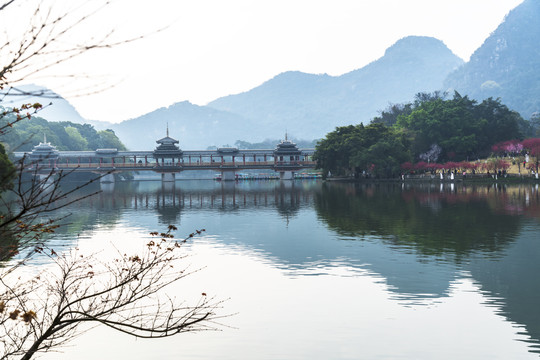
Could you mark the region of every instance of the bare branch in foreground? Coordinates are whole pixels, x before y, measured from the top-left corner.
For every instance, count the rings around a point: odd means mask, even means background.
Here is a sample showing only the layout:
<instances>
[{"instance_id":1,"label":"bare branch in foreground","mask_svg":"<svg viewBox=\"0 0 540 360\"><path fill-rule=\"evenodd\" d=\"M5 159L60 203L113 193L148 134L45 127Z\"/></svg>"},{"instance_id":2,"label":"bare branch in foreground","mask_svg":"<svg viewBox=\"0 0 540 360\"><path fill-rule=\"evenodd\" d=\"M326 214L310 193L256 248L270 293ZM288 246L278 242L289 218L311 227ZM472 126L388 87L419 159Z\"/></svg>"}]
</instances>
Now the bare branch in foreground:
<instances>
[{"instance_id":1,"label":"bare branch in foreground","mask_svg":"<svg viewBox=\"0 0 540 360\"><path fill-rule=\"evenodd\" d=\"M66 215L59 218L51 215L58 210L100 192L96 191L82 196L69 197L82 189L99 180L111 172L107 172L66 190L61 185L66 178L73 173L76 169L68 171L59 171L49 170L44 174L37 163L25 163L24 157L13 170L15 178L13 186L0 195L0 262L5 261L17 254L35 246L41 246L43 235L54 232L60 222ZM33 254L29 251L18 263L12 264L11 272ZM31 172L23 172L23 167L34 166Z\"/></svg>"},{"instance_id":2,"label":"bare branch in foreground","mask_svg":"<svg viewBox=\"0 0 540 360\"><path fill-rule=\"evenodd\" d=\"M182 244L201 230L180 241L175 241L171 233L176 228L172 225L166 233L152 233L153 237L139 254L126 255L117 251L117 256L112 261L100 261L96 255L85 256L76 249L59 257L53 250L38 247L38 252L50 258L54 266L29 279L17 280L12 278L16 275L0 278L0 359L17 356L27 360L37 353L58 348L86 330L79 327L84 324L104 325L123 333L143 338L163 338L186 332L214 330L220 325L215 322L221 317L216 312L223 303L200 292L191 303L181 301L166 293L170 285L193 273L181 262L188 256L181 253Z\"/></svg>"}]
</instances>

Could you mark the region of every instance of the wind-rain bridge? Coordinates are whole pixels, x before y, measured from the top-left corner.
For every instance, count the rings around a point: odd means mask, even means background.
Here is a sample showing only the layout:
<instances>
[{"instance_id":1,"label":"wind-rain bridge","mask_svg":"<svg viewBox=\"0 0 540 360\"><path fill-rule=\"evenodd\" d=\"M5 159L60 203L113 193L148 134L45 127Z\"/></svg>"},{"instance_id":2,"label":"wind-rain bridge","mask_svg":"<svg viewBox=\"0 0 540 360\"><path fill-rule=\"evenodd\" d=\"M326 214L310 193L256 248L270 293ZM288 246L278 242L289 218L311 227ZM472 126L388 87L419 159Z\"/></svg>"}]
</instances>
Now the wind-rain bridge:
<instances>
[{"instance_id":1,"label":"wind-rain bridge","mask_svg":"<svg viewBox=\"0 0 540 360\"><path fill-rule=\"evenodd\" d=\"M119 151L115 149L98 149L94 151L59 151L45 139L30 152L15 152L14 156L24 162L23 170L43 174L48 174L52 171L68 170L73 171L87 171L107 174L102 177L100 181L107 182L115 181L112 172L129 171L150 171L161 173L163 182L170 182L175 180L175 174L182 171L197 170L210 170L221 172L221 180L236 180L236 172L247 170L272 170L279 174L281 180L293 179L295 173L315 168L316 162L312 161L313 149L299 149L296 144L287 139L287 135L274 149L251 149L247 150L230 147L224 147L213 150L183 150L178 147L179 141L169 136L167 128L167 136L157 141L157 147L152 151Z\"/></svg>"}]
</instances>

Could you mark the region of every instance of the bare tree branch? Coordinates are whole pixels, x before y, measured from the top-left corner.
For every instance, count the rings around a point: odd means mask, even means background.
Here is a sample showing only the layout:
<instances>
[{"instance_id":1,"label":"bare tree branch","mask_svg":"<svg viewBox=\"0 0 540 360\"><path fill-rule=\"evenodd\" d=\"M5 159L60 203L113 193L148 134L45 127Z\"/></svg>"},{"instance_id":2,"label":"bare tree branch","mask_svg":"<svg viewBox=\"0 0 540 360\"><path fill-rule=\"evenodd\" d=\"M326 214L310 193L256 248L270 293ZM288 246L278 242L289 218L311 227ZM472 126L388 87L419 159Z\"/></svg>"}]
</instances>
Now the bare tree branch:
<instances>
[{"instance_id":1,"label":"bare tree branch","mask_svg":"<svg viewBox=\"0 0 540 360\"><path fill-rule=\"evenodd\" d=\"M7 7L14 2L15 2L15 0L11 0L6 2L0 6L0 11L4 10Z\"/></svg>"},{"instance_id":2,"label":"bare tree branch","mask_svg":"<svg viewBox=\"0 0 540 360\"><path fill-rule=\"evenodd\" d=\"M99 180L112 172L104 173L76 186L65 189L61 185L76 169L68 171L58 171L50 170L43 174L37 163L27 163L24 158L18 162L18 166L13 170L16 176L15 185L0 195L0 240L7 243L10 238L15 245L10 249L4 249L0 242L0 262L5 261L18 253L35 246L41 245L43 235L53 233L60 221L68 215L61 217L47 216L73 203L95 195L97 191L82 196L74 195L82 189ZM19 265L15 264L9 271L15 270L18 266L26 261L33 254L29 252L20 261ZM34 171L25 174L24 167L32 166Z\"/></svg>"},{"instance_id":3,"label":"bare tree branch","mask_svg":"<svg viewBox=\"0 0 540 360\"><path fill-rule=\"evenodd\" d=\"M182 265L187 256L181 252L182 245L199 231L180 241L175 241L171 233L173 226L165 233L152 233L154 239L149 240L141 254L128 255L117 252L117 257L112 261L100 261L96 255L85 256L77 250L59 256L48 248L40 248L36 251L49 258L55 265L54 269L44 271L34 278L12 282L14 274L0 279L0 340L3 359L9 356L19 356L23 359L30 359L33 355L65 344L80 332L80 326L87 323L104 325L123 333L142 338L163 338L186 332L213 330L220 326L216 321L223 317L216 314L223 303L203 293L199 295L199 299L191 304L167 296L163 290L194 272Z\"/></svg>"},{"instance_id":4,"label":"bare tree branch","mask_svg":"<svg viewBox=\"0 0 540 360\"><path fill-rule=\"evenodd\" d=\"M95 253L87 256L76 249L58 255L55 250L46 246L44 236L55 232L59 219L54 217L58 210L89 195L77 197L76 192L96 180L65 190L60 184L71 172L57 172L31 163L33 173L29 174L23 159L16 167L1 169L0 208L0 360L14 358L29 359L41 352L53 351L87 330L86 324L107 326L120 332L143 338L160 338L193 331L214 330L220 327L218 320L223 317L217 314L223 302L205 293L195 294L194 300L180 300L167 294L172 285L195 272L184 264L186 255L181 252L182 244L205 230L198 230L179 242L173 239L174 225L162 233L153 232L150 239L141 251L128 255L117 250L112 261L102 261ZM16 83L43 74L47 70L92 50L108 48L140 39L143 35L115 41L112 30L87 38L81 43L73 42L70 37L74 29L86 26L95 15L109 6L110 0L98 1L80 1L76 7L61 10L38 0L28 17L30 24L19 33L11 31L0 34L0 105L7 97L36 96L50 98L55 96L42 91L28 92L15 87ZM17 107L7 108L0 106L0 141L17 122L29 119L44 107L40 104L24 104ZM49 265L35 269L36 274L19 271L32 255L49 259ZM15 0L6 0L0 6L0 16L14 8ZM12 259L19 251L26 251L17 261ZM4 184L12 178L13 185L10 189ZM8 268L2 267L11 258Z\"/></svg>"}]
</instances>

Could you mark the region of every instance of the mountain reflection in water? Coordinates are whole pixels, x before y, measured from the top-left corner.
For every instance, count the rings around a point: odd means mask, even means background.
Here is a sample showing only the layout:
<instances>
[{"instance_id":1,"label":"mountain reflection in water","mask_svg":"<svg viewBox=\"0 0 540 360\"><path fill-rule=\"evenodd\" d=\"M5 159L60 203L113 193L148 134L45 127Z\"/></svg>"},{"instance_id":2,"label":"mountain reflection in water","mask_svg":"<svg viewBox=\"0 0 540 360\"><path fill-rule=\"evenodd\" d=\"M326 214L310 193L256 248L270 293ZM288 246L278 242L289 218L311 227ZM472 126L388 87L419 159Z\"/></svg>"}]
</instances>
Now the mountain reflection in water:
<instances>
[{"instance_id":1,"label":"mountain reflection in water","mask_svg":"<svg viewBox=\"0 0 540 360\"><path fill-rule=\"evenodd\" d=\"M366 185L340 185L323 186L322 191L317 194L315 205L319 216L335 231L356 241L372 236L379 238L397 253L412 251L417 257L417 264L396 269L388 262L376 266L375 270L384 276L399 294L423 294L430 293L440 297L448 293L450 282L462 271L468 272L486 294L500 307L502 315L512 322L524 325L531 339L531 350L539 353L540 325L540 282L537 277L540 272L540 202L538 185L494 186L469 186L431 185L415 186L370 184ZM421 264L426 265L423 271L414 270Z\"/></svg>"},{"instance_id":2,"label":"mountain reflection in water","mask_svg":"<svg viewBox=\"0 0 540 360\"><path fill-rule=\"evenodd\" d=\"M341 276L339 269L347 269L347 273L369 274L388 286L392 298L406 306L426 305L449 296L457 279L469 277L508 321L524 327L530 340L530 350L536 352L540 349L540 282L537 278L540 271L540 207L538 185L488 186L424 184L416 186L399 184L336 184L313 181L221 183L210 181L179 181L164 185L159 182L128 182L109 185L98 195L81 201L64 210L72 213L68 224L54 237L54 242L67 246L75 243L77 234L91 233L95 229L119 224L151 231L176 223L188 232L203 226L207 228L209 237L219 244L247 248L264 257L270 265L285 271L291 278L324 274Z\"/></svg>"}]
</instances>

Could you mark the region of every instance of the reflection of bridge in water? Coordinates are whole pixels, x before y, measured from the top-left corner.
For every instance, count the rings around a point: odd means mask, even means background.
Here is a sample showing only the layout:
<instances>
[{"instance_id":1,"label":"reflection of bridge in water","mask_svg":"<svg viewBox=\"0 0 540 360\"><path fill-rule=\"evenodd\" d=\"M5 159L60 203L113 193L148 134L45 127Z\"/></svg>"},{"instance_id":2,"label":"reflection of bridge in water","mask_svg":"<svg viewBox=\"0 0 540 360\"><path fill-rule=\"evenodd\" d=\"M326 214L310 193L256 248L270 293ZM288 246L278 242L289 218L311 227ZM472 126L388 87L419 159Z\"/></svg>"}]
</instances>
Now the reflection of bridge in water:
<instances>
[{"instance_id":1,"label":"reflection of bridge in water","mask_svg":"<svg viewBox=\"0 0 540 360\"><path fill-rule=\"evenodd\" d=\"M311 159L315 149L300 149L285 136L285 140L281 141L274 149L255 149L245 150L232 147L220 148L213 150L181 150L177 145L179 141L168 136L168 129L167 136L157 141L158 145L154 151L119 151L115 149L98 149L94 151L59 151L45 139L29 153L21 152L14 153L16 158L25 160L25 171L38 171L43 174L48 174L52 171L64 170L109 173L101 179L105 182L113 182L114 178L110 172L129 171L153 171L161 174L163 182L170 182L175 180L175 174L183 171L196 170L211 170L220 172L222 180L234 180L236 172L244 170L271 170L279 173L281 180L293 179L295 173L315 168L316 163Z\"/></svg>"},{"instance_id":2,"label":"reflection of bridge in water","mask_svg":"<svg viewBox=\"0 0 540 360\"><path fill-rule=\"evenodd\" d=\"M115 211L127 213L110 222L126 221L126 225L152 229L155 215L160 225L179 224L182 216L190 232L192 225L202 223L222 244L253 249L268 262L297 276L317 274L343 265L359 274L369 274L387 285L390 299L408 306L437 306L453 295L457 278L471 279L488 306L530 337L529 344L531 351L540 351L540 312L537 305L540 300L540 285L535 276L540 272L538 230L538 220L531 221L529 214L539 218L538 206L540 199L537 184L524 184L517 186L495 185L489 186L437 184L348 184L330 183L323 185L316 180L301 181L259 181L249 182L178 181L174 183L162 183L155 181L124 182L102 185L103 193L85 200L80 206L93 214L100 214L109 221ZM286 230L271 221L278 213L283 223L290 218L292 226ZM253 227L245 226L246 235L238 236L234 228L252 221ZM319 222L323 225L318 233L311 230ZM272 236L258 236L256 231L270 233ZM197 216L187 216L197 211Z\"/></svg>"},{"instance_id":3,"label":"reflection of bridge in water","mask_svg":"<svg viewBox=\"0 0 540 360\"><path fill-rule=\"evenodd\" d=\"M194 193L173 193L168 194L163 192L156 197L157 207L171 205L186 208L233 208L237 207L245 208L268 207L295 207L301 204L309 204L313 201L311 194L304 194L304 196L298 192L291 192L287 193L281 192L275 192L271 194L266 192L262 193L249 192L251 193L231 191L233 192L216 192L206 193L202 192ZM148 207L148 194L145 194L144 203ZM135 198L135 206L137 206L137 198Z\"/></svg>"},{"instance_id":4,"label":"reflection of bridge in water","mask_svg":"<svg viewBox=\"0 0 540 360\"><path fill-rule=\"evenodd\" d=\"M279 181L258 181L251 183L236 184L229 182L217 183L212 181L204 180L199 182L198 186L185 187L184 181L174 182L164 182L160 183L144 181L114 184L114 183L101 184L102 193L88 199L89 205L101 207L141 209L154 209L160 213L163 221L171 223L178 222L181 210L196 210L237 211L261 208L275 208L283 217L294 216L303 207L312 207L314 200L313 186L319 186L319 182L311 180L283 182Z\"/></svg>"}]
</instances>

